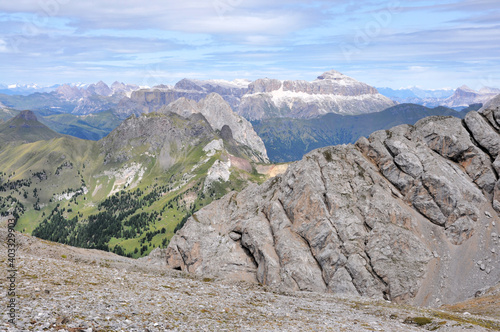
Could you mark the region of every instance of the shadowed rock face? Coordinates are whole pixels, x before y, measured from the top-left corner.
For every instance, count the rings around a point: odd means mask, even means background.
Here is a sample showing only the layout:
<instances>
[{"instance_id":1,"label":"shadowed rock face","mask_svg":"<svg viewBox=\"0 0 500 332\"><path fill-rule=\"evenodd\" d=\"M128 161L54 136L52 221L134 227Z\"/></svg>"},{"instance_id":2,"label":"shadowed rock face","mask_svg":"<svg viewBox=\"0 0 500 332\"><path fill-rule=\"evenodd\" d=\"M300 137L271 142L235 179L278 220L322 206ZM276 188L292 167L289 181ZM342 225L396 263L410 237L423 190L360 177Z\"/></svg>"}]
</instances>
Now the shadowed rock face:
<instances>
[{"instance_id":1,"label":"shadowed rock face","mask_svg":"<svg viewBox=\"0 0 500 332\"><path fill-rule=\"evenodd\" d=\"M222 139L227 140L231 140L235 139L233 137L231 128L227 125L224 125L221 129L220 134Z\"/></svg>"},{"instance_id":2,"label":"shadowed rock face","mask_svg":"<svg viewBox=\"0 0 500 332\"><path fill-rule=\"evenodd\" d=\"M261 186L252 185L239 193L232 193L197 212L173 238L166 250L166 261L168 266L193 273L254 281L287 289L353 294L426 305L437 305L456 302L473 296L477 290L496 284L500 277L499 253L500 249L500 193L498 145L500 138L495 115L483 110L481 114L471 111L464 121L450 117L430 117L417 122L414 126L404 125L360 139L356 144L324 148L313 151L289 167L286 173L269 180Z\"/></svg>"}]
</instances>

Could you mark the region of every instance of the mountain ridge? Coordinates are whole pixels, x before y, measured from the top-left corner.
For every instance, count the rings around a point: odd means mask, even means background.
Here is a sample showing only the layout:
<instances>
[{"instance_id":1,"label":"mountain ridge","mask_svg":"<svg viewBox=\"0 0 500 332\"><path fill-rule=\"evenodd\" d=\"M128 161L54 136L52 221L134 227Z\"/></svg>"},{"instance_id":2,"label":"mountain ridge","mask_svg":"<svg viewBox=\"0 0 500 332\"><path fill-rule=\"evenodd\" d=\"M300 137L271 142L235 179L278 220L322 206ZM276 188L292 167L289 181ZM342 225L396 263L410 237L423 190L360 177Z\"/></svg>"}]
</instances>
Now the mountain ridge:
<instances>
[{"instance_id":1,"label":"mountain ridge","mask_svg":"<svg viewBox=\"0 0 500 332\"><path fill-rule=\"evenodd\" d=\"M483 104L497 95L500 94L500 89L488 87L482 87L478 92L465 85L463 85L455 90L449 89L425 90L416 87L396 89L386 88L377 88L384 96L401 103L414 103L429 107L444 106L460 110L472 104Z\"/></svg>"},{"instance_id":2,"label":"mountain ridge","mask_svg":"<svg viewBox=\"0 0 500 332\"><path fill-rule=\"evenodd\" d=\"M266 149L262 140L254 130L252 124L242 117L236 114L222 96L216 93L211 93L197 103L191 100L182 97L171 103L160 108L158 112L162 113L169 112L173 112L183 116L199 113L203 115L214 129L220 131L226 125L231 128L234 139L247 146L256 152L255 159L256 162L269 162Z\"/></svg>"},{"instance_id":3,"label":"mountain ridge","mask_svg":"<svg viewBox=\"0 0 500 332\"><path fill-rule=\"evenodd\" d=\"M205 81L185 79L181 80L172 88L161 88L143 89L133 92L129 98L124 98L117 107L116 111L121 114L128 115L132 113L152 112L182 97L198 102L213 92L220 94L238 114L250 120L279 116L289 116L303 118L314 117L318 115L331 112L336 113L355 114L373 112L395 105L393 101L379 94L375 88L351 78L336 71L324 72L313 82L301 81L285 81L265 78L250 82L243 80L237 80L232 82L217 80L209 80Z\"/></svg>"}]
</instances>

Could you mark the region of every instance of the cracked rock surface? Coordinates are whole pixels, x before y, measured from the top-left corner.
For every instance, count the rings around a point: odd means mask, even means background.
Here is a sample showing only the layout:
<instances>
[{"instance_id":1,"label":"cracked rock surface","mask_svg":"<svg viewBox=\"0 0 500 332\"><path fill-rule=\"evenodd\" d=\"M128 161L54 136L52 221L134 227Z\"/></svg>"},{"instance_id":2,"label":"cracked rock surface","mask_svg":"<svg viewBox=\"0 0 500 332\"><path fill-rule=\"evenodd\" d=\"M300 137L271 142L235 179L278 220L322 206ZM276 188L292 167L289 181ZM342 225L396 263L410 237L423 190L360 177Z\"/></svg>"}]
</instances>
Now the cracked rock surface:
<instances>
[{"instance_id":1,"label":"cracked rock surface","mask_svg":"<svg viewBox=\"0 0 500 332\"><path fill-rule=\"evenodd\" d=\"M356 144L322 148L307 154L301 161L291 164L286 172L259 186L253 184L239 193L231 193L197 212L173 238L160 261L172 268L201 275L256 282L289 291L312 291L365 296L420 305L434 306L459 302L472 297L478 290L496 285L500 279L499 240L491 234L500 234L500 182L498 178L500 139L500 111L496 103L491 104L480 112L469 112L464 121L451 117L431 117L420 120L413 126L405 125L374 133L368 138L360 138Z\"/></svg>"}]
</instances>

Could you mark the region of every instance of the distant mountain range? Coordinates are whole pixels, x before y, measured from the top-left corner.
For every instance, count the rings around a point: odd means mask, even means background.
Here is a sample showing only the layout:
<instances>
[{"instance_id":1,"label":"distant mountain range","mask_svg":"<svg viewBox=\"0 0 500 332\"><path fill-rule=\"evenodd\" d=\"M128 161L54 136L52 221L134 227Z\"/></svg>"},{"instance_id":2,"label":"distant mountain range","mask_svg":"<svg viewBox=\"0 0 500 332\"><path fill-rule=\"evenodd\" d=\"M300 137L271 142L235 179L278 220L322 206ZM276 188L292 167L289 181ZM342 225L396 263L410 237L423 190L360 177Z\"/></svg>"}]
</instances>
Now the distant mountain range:
<instances>
[{"instance_id":1,"label":"distant mountain range","mask_svg":"<svg viewBox=\"0 0 500 332\"><path fill-rule=\"evenodd\" d=\"M361 114L380 111L396 104L390 99L379 94L375 88L333 70L320 75L315 81L285 81L265 78L254 81L242 80L227 81L221 80L206 80L206 81L183 79L174 86L160 85L152 88L142 89L138 86L116 82L109 86L101 81L95 84L85 85L75 85L65 84L58 86L51 92L35 93L25 96L6 94L0 95L0 102L6 106L20 110L27 109L58 113L69 113L82 115L111 110L122 119L134 114L154 112L182 97L198 102L213 92L222 96L236 112L249 120L277 117L310 118L329 113L344 114Z\"/></svg>"},{"instance_id":2,"label":"distant mountain range","mask_svg":"<svg viewBox=\"0 0 500 332\"><path fill-rule=\"evenodd\" d=\"M58 84L51 86L40 86L36 84L0 84L0 94L13 95L27 95L35 93L48 93L53 91L60 85Z\"/></svg>"},{"instance_id":3,"label":"distant mountain range","mask_svg":"<svg viewBox=\"0 0 500 332\"><path fill-rule=\"evenodd\" d=\"M70 113L82 115L101 112L109 110L116 106L120 100L128 95L133 91L140 88L138 86L116 82L110 87L101 81L97 83L88 85L82 84L65 84L57 86L49 92L46 92L42 89L38 89L37 92L26 95L16 94L0 94L0 102L5 107L21 110L28 109L35 111L52 112L52 114L63 113Z\"/></svg>"},{"instance_id":4,"label":"distant mountain range","mask_svg":"<svg viewBox=\"0 0 500 332\"><path fill-rule=\"evenodd\" d=\"M454 110L477 110L499 93L500 89L486 88L476 91L464 86L457 89L427 90L412 88L395 90L388 88L375 88L333 70L320 75L315 81L285 81L266 78L253 81L240 79L232 81L183 79L173 86L163 85L147 88L116 82L109 86L101 81L94 84L65 84L58 86L51 93L35 93L27 96L15 95L0 95L0 119L5 121L19 113L15 109L31 109L37 114L41 122L59 133L92 140L99 140L106 136L126 118L132 115L139 116L144 113L165 113L172 112L185 117L193 113L202 113L214 129L219 130L226 124L230 126L236 138L259 153L263 160L267 160L266 147L271 161L286 162L301 159L304 154L316 148L336 144L352 143L361 136L367 136L374 131L405 123L412 124L427 115L462 116ZM256 133L247 120L253 121ZM407 101L412 103L395 104ZM447 105L440 108L434 105Z\"/></svg>"},{"instance_id":5,"label":"distant mountain range","mask_svg":"<svg viewBox=\"0 0 500 332\"><path fill-rule=\"evenodd\" d=\"M315 81L295 81L266 78L254 80L238 79L233 81L184 79L173 85L159 85L151 88L117 82L109 86L101 81L94 84L84 84L80 83L56 85L49 87L41 87L35 84L23 85L16 84L0 85L0 105L20 110L26 109L57 113L68 113L83 115L111 110L117 117L123 119L132 114L138 115L143 113L154 112L176 100L183 97L197 102L212 93L218 93L239 114L251 121L277 117L300 118L314 118L328 113L354 115L381 111L399 103L411 103L431 107L444 106L460 110L472 104L485 103L500 93L498 88L484 87L477 91L465 86L454 89L425 90L417 87L398 89L383 87L375 88L333 70L320 75Z\"/></svg>"},{"instance_id":6,"label":"distant mountain range","mask_svg":"<svg viewBox=\"0 0 500 332\"><path fill-rule=\"evenodd\" d=\"M345 114L360 114L377 112L395 105L390 99L379 94L375 88L333 70L323 74L312 82L302 81L283 81L275 79L259 79L253 82L244 80L228 81L216 80L202 81L185 79L179 82L173 87L159 87L134 91L129 98L122 99L116 108L116 112L121 115L125 115L153 112L166 105L182 97L198 101L211 93L218 93L229 103L236 112L249 120L257 120L276 117L311 118L328 113Z\"/></svg>"},{"instance_id":7,"label":"distant mountain range","mask_svg":"<svg viewBox=\"0 0 500 332\"><path fill-rule=\"evenodd\" d=\"M393 89L385 87L381 88L377 88L381 94L399 103L411 103L418 104L430 107L444 106L460 110L472 104L484 104L500 93L500 89L487 87L483 87L478 92L464 85L454 90L450 89L424 90L416 87L401 89Z\"/></svg>"}]
</instances>

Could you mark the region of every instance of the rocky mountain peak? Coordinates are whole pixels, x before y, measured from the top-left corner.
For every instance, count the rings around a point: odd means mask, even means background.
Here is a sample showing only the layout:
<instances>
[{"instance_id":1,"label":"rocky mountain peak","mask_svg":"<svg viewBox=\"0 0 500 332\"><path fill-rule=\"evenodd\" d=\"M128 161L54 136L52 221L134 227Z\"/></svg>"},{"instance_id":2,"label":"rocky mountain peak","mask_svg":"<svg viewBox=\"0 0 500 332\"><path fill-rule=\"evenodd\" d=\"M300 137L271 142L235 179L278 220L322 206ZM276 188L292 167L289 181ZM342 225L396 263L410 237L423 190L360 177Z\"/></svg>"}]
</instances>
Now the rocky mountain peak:
<instances>
[{"instance_id":1,"label":"rocky mountain peak","mask_svg":"<svg viewBox=\"0 0 500 332\"><path fill-rule=\"evenodd\" d=\"M113 94L118 93L128 93L139 89L139 86L131 84L125 84L121 82L116 81L111 85L110 89L111 89Z\"/></svg>"},{"instance_id":2,"label":"rocky mountain peak","mask_svg":"<svg viewBox=\"0 0 500 332\"><path fill-rule=\"evenodd\" d=\"M500 89L491 87L489 87L483 86L479 91L479 93L486 94L500 94Z\"/></svg>"},{"instance_id":3,"label":"rocky mountain peak","mask_svg":"<svg viewBox=\"0 0 500 332\"><path fill-rule=\"evenodd\" d=\"M167 106L163 108L162 108L161 112L169 111L180 115L186 117L192 114L196 113L200 113L200 109L195 101L188 99L184 97L181 97Z\"/></svg>"},{"instance_id":4,"label":"rocky mountain peak","mask_svg":"<svg viewBox=\"0 0 500 332\"><path fill-rule=\"evenodd\" d=\"M198 105L202 108L205 106L211 105L215 105L221 107L227 107L225 106L231 107L227 103L222 97L222 96L216 93L210 93L203 99L198 102Z\"/></svg>"},{"instance_id":5,"label":"rocky mountain peak","mask_svg":"<svg viewBox=\"0 0 500 332\"><path fill-rule=\"evenodd\" d=\"M107 84L102 81L100 81L95 84L91 84L86 90L92 94L95 94L103 96L110 96L114 93L113 92Z\"/></svg>"},{"instance_id":6,"label":"rocky mountain peak","mask_svg":"<svg viewBox=\"0 0 500 332\"><path fill-rule=\"evenodd\" d=\"M216 134L204 117L200 114L193 114L188 117L183 117L171 112L167 112L163 114L152 113L150 114L144 114L138 117L133 116L128 118L123 122L105 138L100 141L105 157L105 162L121 162L129 160L135 157L134 151L131 147L135 146L134 141L139 139L142 146L149 146L150 152L159 156L159 163L162 168L167 169L183 157L183 152L186 147L195 146L201 143L215 138ZM178 149L171 149L174 145Z\"/></svg>"},{"instance_id":7,"label":"rocky mountain peak","mask_svg":"<svg viewBox=\"0 0 500 332\"><path fill-rule=\"evenodd\" d=\"M466 85L463 85L458 88L457 89L457 90L461 90L467 92L477 92Z\"/></svg>"},{"instance_id":8,"label":"rocky mountain peak","mask_svg":"<svg viewBox=\"0 0 500 332\"><path fill-rule=\"evenodd\" d=\"M55 132L40 122L38 120L35 114L29 110L24 110L14 117L5 122L0 123L0 145L10 142L20 142L25 143L34 142L42 140L48 140L64 136Z\"/></svg>"},{"instance_id":9,"label":"rocky mountain peak","mask_svg":"<svg viewBox=\"0 0 500 332\"><path fill-rule=\"evenodd\" d=\"M450 97L443 101L443 105L450 107L466 107L472 104L476 104L480 103L484 105L490 100L496 96L499 92L494 89L483 89L480 91L476 91L472 89L465 85L463 85L455 90L454 94Z\"/></svg>"},{"instance_id":10,"label":"rocky mountain peak","mask_svg":"<svg viewBox=\"0 0 500 332\"><path fill-rule=\"evenodd\" d=\"M300 80L293 81L289 80L282 81L268 78L257 80L250 84L247 93L242 98L237 111L247 119L256 120L271 117L314 118L327 113L348 114L353 115L381 111L395 105L390 99L379 94L375 88L333 70L325 73L312 82Z\"/></svg>"},{"instance_id":11,"label":"rocky mountain peak","mask_svg":"<svg viewBox=\"0 0 500 332\"><path fill-rule=\"evenodd\" d=\"M262 93L273 92L271 91L279 90L282 86L282 81L275 79L263 78L265 79L258 79L255 81L249 84L248 94Z\"/></svg>"},{"instance_id":12,"label":"rocky mountain peak","mask_svg":"<svg viewBox=\"0 0 500 332\"><path fill-rule=\"evenodd\" d=\"M174 88L177 89L182 90L186 90L203 91L203 88L196 83L195 81L185 78L175 84Z\"/></svg>"},{"instance_id":13,"label":"rocky mountain peak","mask_svg":"<svg viewBox=\"0 0 500 332\"><path fill-rule=\"evenodd\" d=\"M86 90L82 88L80 88L76 86L72 86L68 84L64 84L60 86L55 90L55 93L61 96L62 98L70 101L77 100L87 95Z\"/></svg>"}]
</instances>

